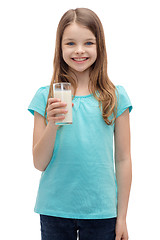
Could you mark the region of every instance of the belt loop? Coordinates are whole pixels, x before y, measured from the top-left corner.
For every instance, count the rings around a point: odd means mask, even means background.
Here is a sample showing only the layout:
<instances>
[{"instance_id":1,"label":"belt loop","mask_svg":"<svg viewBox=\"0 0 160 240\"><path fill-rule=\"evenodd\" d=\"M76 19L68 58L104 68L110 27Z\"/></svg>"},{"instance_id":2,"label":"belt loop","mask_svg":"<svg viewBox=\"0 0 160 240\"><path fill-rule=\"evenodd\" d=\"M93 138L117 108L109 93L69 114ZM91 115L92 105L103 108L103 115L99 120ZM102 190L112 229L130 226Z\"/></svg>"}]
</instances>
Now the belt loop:
<instances>
[{"instance_id":1,"label":"belt loop","mask_svg":"<svg viewBox=\"0 0 160 240\"><path fill-rule=\"evenodd\" d=\"M78 226L77 219L74 219L74 224L75 222L76 229L78 229Z\"/></svg>"}]
</instances>

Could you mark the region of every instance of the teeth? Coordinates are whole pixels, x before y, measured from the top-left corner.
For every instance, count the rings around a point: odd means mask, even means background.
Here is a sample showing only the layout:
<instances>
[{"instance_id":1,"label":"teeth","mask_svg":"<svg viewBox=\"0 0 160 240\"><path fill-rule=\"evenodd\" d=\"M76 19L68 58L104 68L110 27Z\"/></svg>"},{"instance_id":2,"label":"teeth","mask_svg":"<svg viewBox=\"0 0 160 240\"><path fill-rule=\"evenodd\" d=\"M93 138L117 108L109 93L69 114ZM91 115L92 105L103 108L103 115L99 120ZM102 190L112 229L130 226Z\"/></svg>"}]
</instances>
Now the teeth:
<instances>
[{"instance_id":1,"label":"teeth","mask_svg":"<svg viewBox=\"0 0 160 240\"><path fill-rule=\"evenodd\" d=\"M77 59L73 58L75 61L83 61L87 59L88 58L77 58L79 59L75 58Z\"/></svg>"}]
</instances>

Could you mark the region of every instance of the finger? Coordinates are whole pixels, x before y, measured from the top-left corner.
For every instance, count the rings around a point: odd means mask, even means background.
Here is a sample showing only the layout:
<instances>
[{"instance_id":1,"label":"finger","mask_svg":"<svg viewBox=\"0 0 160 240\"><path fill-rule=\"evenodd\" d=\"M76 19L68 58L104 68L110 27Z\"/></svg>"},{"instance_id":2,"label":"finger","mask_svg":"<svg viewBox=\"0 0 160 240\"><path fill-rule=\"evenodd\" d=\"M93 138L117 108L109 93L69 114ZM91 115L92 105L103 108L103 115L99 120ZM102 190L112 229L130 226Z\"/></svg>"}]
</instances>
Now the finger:
<instances>
[{"instance_id":1,"label":"finger","mask_svg":"<svg viewBox=\"0 0 160 240\"><path fill-rule=\"evenodd\" d=\"M53 121L54 122L59 121L65 119L65 116L60 116L58 117L48 117L47 120L49 121Z\"/></svg>"},{"instance_id":2,"label":"finger","mask_svg":"<svg viewBox=\"0 0 160 240\"><path fill-rule=\"evenodd\" d=\"M49 98L48 100L48 104L51 104L55 102L61 102L61 99L55 98Z\"/></svg>"},{"instance_id":3,"label":"finger","mask_svg":"<svg viewBox=\"0 0 160 240\"><path fill-rule=\"evenodd\" d=\"M59 108L55 109L57 108L54 109L49 111L47 115L49 116L47 117L52 116L54 116L58 114L65 114L69 111L66 109L57 109Z\"/></svg>"},{"instance_id":4,"label":"finger","mask_svg":"<svg viewBox=\"0 0 160 240\"><path fill-rule=\"evenodd\" d=\"M60 108L60 109L65 107L68 105L66 103L58 102L54 103L56 102L49 104L47 110L47 112L51 111L51 110Z\"/></svg>"},{"instance_id":5,"label":"finger","mask_svg":"<svg viewBox=\"0 0 160 240\"><path fill-rule=\"evenodd\" d=\"M125 234L122 239L126 240L130 239L129 238L128 234Z\"/></svg>"},{"instance_id":6,"label":"finger","mask_svg":"<svg viewBox=\"0 0 160 240\"><path fill-rule=\"evenodd\" d=\"M120 236L116 236L115 240L121 240L121 237Z\"/></svg>"}]
</instances>

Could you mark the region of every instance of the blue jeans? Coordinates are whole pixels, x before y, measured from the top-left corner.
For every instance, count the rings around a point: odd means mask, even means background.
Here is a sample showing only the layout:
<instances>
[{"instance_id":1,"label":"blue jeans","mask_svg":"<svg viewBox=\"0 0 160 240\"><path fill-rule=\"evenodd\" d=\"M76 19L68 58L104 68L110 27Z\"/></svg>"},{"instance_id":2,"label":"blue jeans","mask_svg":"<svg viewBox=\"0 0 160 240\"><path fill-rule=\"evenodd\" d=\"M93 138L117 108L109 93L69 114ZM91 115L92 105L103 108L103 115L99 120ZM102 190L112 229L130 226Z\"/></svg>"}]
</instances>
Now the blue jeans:
<instances>
[{"instance_id":1,"label":"blue jeans","mask_svg":"<svg viewBox=\"0 0 160 240\"><path fill-rule=\"evenodd\" d=\"M57 217L44 215L40 215L41 233L41 240L77 240L77 235L79 240L115 240L115 232L116 218L102 219L76 219Z\"/></svg>"}]
</instances>

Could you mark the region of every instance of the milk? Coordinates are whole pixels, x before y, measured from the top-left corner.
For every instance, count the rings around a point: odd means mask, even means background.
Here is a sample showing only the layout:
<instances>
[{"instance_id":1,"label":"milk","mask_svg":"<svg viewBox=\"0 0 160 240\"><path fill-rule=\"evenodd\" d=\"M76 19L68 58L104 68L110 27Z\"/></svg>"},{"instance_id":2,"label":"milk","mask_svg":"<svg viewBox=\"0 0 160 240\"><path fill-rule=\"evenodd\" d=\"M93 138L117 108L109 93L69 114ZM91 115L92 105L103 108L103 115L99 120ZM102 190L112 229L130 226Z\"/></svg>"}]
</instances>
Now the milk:
<instances>
[{"instance_id":1,"label":"milk","mask_svg":"<svg viewBox=\"0 0 160 240\"><path fill-rule=\"evenodd\" d=\"M58 114L55 116L60 116L65 115L65 119L60 120L54 124L59 125L63 125L72 124L72 95L71 90L63 90L55 89L54 92L54 98L58 98L61 99L62 102L67 103L67 106L66 107L62 107L62 109L67 109L68 111L67 113L63 114Z\"/></svg>"}]
</instances>

